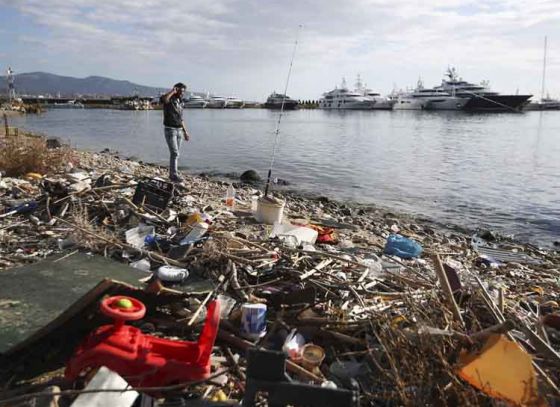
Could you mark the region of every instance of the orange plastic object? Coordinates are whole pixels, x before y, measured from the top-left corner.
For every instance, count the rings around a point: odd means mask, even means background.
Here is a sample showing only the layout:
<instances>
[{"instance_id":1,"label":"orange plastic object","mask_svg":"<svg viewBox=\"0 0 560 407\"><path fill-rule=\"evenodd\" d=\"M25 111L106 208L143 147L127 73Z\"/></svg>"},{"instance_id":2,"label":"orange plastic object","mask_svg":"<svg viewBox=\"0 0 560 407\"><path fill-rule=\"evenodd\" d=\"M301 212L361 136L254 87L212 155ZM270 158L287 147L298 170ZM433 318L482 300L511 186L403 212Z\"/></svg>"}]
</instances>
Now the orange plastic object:
<instances>
[{"instance_id":1,"label":"orange plastic object","mask_svg":"<svg viewBox=\"0 0 560 407\"><path fill-rule=\"evenodd\" d=\"M532 357L516 343L509 340L503 335L492 335L480 351L474 353L461 355L460 360L461 366L457 372L460 377L476 388L493 397L506 400L521 405L540 405L539 400L536 375L532 363Z\"/></svg>"}]
</instances>

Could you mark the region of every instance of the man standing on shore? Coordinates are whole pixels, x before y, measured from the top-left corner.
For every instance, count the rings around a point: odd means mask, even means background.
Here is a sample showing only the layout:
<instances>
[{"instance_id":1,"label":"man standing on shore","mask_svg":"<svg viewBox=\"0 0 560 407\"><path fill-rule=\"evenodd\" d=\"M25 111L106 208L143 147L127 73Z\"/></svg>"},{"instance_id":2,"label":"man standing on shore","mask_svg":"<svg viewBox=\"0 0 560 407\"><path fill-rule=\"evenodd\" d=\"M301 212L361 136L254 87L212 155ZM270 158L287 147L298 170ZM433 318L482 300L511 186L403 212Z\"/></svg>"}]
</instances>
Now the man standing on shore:
<instances>
[{"instance_id":1,"label":"man standing on shore","mask_svg":"<svg viewBox=\"0 0 560 407\"><path fill-rule=\"evenodd\" d=\"M160 101L163 106L163 121L165 138L169 148L170 156L169 177L171 181L179 183L183 181L178 172L178 161L180 148L183 138L189 142L190 136L186 129L182 116L182 97L187 86L182 83L178 83L174 85L172 90L161 96Z\"/></svg>"}]
</instances>

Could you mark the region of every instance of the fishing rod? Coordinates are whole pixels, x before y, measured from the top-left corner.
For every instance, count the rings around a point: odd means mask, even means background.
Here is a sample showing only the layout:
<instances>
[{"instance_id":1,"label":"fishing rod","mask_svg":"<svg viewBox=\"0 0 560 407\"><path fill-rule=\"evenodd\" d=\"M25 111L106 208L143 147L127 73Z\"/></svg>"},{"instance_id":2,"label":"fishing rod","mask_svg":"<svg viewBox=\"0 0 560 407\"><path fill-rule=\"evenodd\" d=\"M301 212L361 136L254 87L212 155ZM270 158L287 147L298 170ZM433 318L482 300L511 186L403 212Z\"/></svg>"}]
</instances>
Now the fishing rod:
<instances>
[{"instance_id":1,"label":"fishing rod","mask_svg":"<svg viewBox=\"0 0 560 407\"><path fill-rule=\"evenodd\" d=\"M272 153L271 160L268 172L267 180L265 188L264 196L267 197L271 180L271 176L274 163L279 138L280 126L281 120L283 115L285 102L290 78L294 59L298 43L299 35L302 25L300 24L297 31L293 50L291 58L287 77L284 90L280 111L277 123L275 132L275 136Z\"/></svg>"}]
</instances>

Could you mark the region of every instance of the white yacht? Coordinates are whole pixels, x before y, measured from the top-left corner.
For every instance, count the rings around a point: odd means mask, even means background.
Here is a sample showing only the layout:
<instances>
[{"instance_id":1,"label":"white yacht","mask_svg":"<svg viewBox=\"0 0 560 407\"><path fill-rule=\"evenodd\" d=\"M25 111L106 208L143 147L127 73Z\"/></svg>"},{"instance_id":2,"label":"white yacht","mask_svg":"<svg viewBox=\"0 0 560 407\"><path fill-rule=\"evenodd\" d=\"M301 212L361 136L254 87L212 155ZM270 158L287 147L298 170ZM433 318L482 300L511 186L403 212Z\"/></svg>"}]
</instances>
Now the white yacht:
<instances>
[{"instance_id":1,"label":"white yacht","mask_svg":"<svg viewBox=\"0 0 560 407\"><path fill-rule=\"evenodd\" d=\"M453 96L448 92L438 88L432 89L425 89L420 79L415 90L409 91L393 92L391 99L394 100L393 110L462 110L470 98L465 97Z\"/></svg>"},{"instance_id":2,"label":"white yacht","mask_svg":"<svg viewBox=\"0 0 560 407\"><path fill-rule=\"evenodd\" d=\"M226 100L224 108L243 108L244 106L244 101L236 97L227 97Z\"/></svg>"},{"instance_id":3,"label":"white yacht","mask_svg":"<svg viewBox=\"0 0 560 407\"><path fill-rule=\"evenodd\" d=\"M226 104L226 97L213 95L215 96L213 96L207 95L206 99L207 103L206 108L225 108Z\"/></svg>"},{"instance_id":4,"label":"white yacht","mask_svg":"<svg viewBox=\"0 0 560 407\"><path fill-rule=\"evenodd\" d=\"M192 94L191 94L189 98L183 103L183 107L186 108L205 108L208 102L202 97L198 95Z\"/></svg>"},{"instance_id":5,"label":"white yacht","mask_svg":"<svg viewBox=\"0 0 560 407\"><path fill-rule=\"evenodd\" d=\"M358 110L368 110L373 108L374 102L371 98L363 95L358 92L349 90L346 85L346 81L343 79L340 88L336 87L334 90L324 93L322 98L319 101L319 108L324 109Z\"/></svg>"},{"instance_id":6,"label":"white yacht","mask_svg":"<svg viewBox=\"0 0 560 407\"><path fill-rule=\"evenodd\" d=\"M390 98L381 96L380 93L375 92L372 90L367 88L367 84L363 84L361 80L360 75L358 73L355 87L355 91L363 96L367 97L373 102L372 109L377 110L392 110L395 101Z\"/></svg>"}]
</instances>

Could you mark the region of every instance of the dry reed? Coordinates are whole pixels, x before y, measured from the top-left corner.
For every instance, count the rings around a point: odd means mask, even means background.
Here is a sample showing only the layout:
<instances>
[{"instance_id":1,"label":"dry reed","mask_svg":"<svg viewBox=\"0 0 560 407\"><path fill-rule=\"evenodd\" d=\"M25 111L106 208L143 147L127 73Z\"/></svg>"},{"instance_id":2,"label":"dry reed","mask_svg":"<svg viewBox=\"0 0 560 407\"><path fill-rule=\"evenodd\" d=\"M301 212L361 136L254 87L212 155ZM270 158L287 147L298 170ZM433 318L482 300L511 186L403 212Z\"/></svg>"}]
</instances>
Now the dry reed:
<instances>
[{"instance_id":1,"label":"dry reed","mask_svg":"<svg viewBox=\"0 0 560 407\"><path fill-rule=\"evenodd\" d=\"M51 149L47 148L47 142L44 137L26 136L0 138L0 169L6 176L15 177L23 175L32 172L43 174L62 171L68 163L76 164L77 158L76 154L68 147L62 147Z\"/></svg>"}]
</instances>

